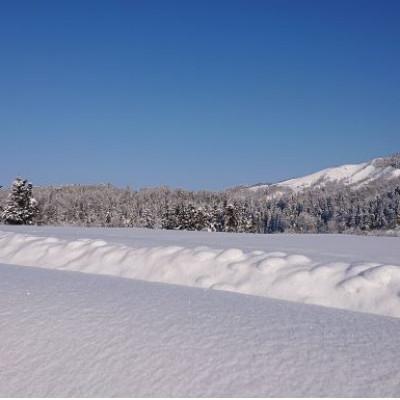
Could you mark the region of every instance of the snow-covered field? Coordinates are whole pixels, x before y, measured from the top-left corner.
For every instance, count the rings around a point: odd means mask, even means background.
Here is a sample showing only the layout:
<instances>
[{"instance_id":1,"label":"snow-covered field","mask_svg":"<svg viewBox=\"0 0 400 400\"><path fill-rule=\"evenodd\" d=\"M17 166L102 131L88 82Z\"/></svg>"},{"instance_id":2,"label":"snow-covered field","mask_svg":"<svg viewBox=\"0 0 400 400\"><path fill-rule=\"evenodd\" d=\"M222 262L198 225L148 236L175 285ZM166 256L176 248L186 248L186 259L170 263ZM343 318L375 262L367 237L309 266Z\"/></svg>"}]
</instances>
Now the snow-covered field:
<instances>
[{"instance_id":1,"label":"snow-covered field","mask_svg":"<svg viewBox=\"0 0 400 400\"><path fill-rule=\"evenodd\" d=\"M249 294L373 313L400 318L400 239L387 237L363 237L340 235L248 235L158 231L134 229L122 229L22 228L2 227L0 233L0 263L84 272L211 289L217 289Z\"/></svg>"},{"instance_id":2,"label":"snow-covered field","mask_svg":"<svg viewBox=\"0 0 400 400\"><path fill-rule=\"evenodd\" d=\"M252 235L157 231L134 229L97 229L0 226L0 396L317 396L400 396L400 318L400 300L400 238L335 235ZM301 303L311 303L329 306L325 307Z\"/></svg>"},{"instance_id":3,"label":"snow-covered field","mask_svg":"<svg viewBox=\"0 0 400 400\"><path fill-rule=\"evenodd\" d=\"M95 275L0 265L0 284L1 317L0 322L0 395L5 396L320 396L391 396L400 395L400 320L396 319L217 291L211 291Z\"/></svg>"}]
</instances>

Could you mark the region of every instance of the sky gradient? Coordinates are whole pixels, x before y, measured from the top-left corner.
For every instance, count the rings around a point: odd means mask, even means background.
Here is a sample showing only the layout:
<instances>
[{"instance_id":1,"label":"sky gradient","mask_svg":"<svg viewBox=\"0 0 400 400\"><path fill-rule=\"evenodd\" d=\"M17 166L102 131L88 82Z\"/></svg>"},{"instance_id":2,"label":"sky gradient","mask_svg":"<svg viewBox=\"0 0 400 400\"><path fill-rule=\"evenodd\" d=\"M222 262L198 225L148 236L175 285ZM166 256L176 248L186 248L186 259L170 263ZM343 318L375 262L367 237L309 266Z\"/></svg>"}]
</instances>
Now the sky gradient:
<instances>
[{"instance_id":1,"label":"sky gradient","mask_svg":"<svg viewBox=\"0 0 400 400\"><path fill-rule=\"evenodd\" d=\"M358 162L400 151L400 1L325 1L288 0L218 1L0 1L0 185L8 185L17 174L29 178L34 184L107 183L135 188L162 185L192 189L221 189L236 185L276 181L302 175L330 166Z\"/></svg>"}]
</instances>

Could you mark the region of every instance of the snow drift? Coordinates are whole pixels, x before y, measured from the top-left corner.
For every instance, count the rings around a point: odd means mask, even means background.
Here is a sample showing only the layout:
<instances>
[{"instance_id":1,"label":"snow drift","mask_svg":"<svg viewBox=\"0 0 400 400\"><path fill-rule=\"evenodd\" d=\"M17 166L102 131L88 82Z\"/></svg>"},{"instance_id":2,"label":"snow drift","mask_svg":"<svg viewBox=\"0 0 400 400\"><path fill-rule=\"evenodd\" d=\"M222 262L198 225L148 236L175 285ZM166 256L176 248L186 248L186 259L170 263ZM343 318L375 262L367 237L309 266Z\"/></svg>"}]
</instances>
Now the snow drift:
<instances>
[{"instance_id":1,"label":"snow drift","mask_svg":"<svg viewBox=\"0 0 400 400\"><path fill-rule=\"evenodd\" d=\"M211 291L80 273L0 265L0 297L1 307L0 330L0 396L20 397L163 397L234 396L238 397L271 396L296 397L300 396L367 397L400 396L400 373L398 368L400 356L400 320L390 318L223 292Z\"/></svg>"},{"instance_id":2,"label":"snow drift","mask_svg":"<svg viewBox=\"0 0 400 400\"><path fill-rule=\"evenodd\" d=\"M0 232L0 263L75 271L197 287L207 289L216 289L347 309L396 317L400 317L400 265L376 262L317 261L309 256L291 251L271 251L257 250L245 251L239 248L215 248L208 246L187 247L174 245L146 246L141 243L136 243L130 246L93 239L66 240L54 237L42 237L10 232Z\"/></svg>"}]
</instances>

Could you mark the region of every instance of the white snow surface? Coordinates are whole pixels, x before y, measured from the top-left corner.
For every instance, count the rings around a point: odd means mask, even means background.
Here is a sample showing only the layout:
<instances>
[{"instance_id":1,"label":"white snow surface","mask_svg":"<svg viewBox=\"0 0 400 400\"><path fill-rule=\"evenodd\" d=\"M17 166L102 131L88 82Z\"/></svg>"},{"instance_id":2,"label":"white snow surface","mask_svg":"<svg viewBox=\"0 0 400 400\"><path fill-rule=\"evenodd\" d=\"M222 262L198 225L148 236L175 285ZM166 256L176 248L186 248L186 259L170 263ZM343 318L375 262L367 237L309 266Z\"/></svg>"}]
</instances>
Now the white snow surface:
<instances>
[{"instance_id":1,"label":"white snow surface","mask_svg":"<svg viewBox=\"0 0 400 400\"><path fill-rule=\"evenodd\" d=\"M347 186L352 186L359 187L379 179L393 179L400 176L400 170L390 166L385 167L379 166L380 157L364 163L343 165L336 167L328 168L309 175L284 181L270 185L258 185L248 188L253 191L270 187L281 187L290 189L296 192L312 187L322 187L331 182L339 182ZM275 196L279 195L278 191Z\"/></svg>"},{"instance_id":2,"label":"white snow surface","mask_svg":"<svg viewBox=\"0 0 400 400\"><path fill-rule=\"evenodd\" d=\"M226 234L199 232L179 232L133 229L103 229L4 227L0 231L0 262L6 264L74 271L196 287L206 289L215 289L365 312L395 317L400 317L400 238L384 237L361 237L341 235L276 235Z\"/></svg>"},{"instance_id":3,"label":"white snow surface","mask_svg":"<svg viewBox=\"0 0 400 400\"><path fill-rule=\"evenodd\" d=\"M4 265L0 265L0 395L10 397L189 397L198 396L297 397L302 396L367 397L400 396L400 319L391 318L224 292L191 288L73 272Z\"/></svg>"}]
</instances>

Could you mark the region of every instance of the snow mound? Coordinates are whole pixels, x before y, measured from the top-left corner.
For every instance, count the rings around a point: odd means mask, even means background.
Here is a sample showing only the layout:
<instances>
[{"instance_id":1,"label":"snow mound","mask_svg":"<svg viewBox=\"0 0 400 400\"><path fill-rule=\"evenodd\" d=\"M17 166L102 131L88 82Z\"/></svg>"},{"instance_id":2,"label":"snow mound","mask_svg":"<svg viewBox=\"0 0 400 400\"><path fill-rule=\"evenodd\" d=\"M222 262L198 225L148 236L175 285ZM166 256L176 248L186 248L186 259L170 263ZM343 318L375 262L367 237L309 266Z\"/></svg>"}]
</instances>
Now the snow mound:
<instances>
[{"instance_id":1,"label":"snow mound","mask_svg":"<svg viewBox=\"0 0 400 400\"><path fill-rule=\"evenodd\" d=\"M0 265L0 301L2 305L0 324L0 357L2 368L0 376L0 396L5 397L257 397L395 397L400 395L400 372L398 366L400 355L400 320L390 318L249 296L109 277L68 272Z\"/></svg>"},{"instance_id":2,"label":"snow mound","mask_svg":"<svg viewBox=\"0 0 400 400\"><path fill-rule=\"evenodd\" d=\"M259 250L247 251L237 248L218 249L206 246L188 247L174 245L133 247L94 239L65 240L53 237L41 237L9 232L0 232L0 259L1 263L107 275L210 289L216 289L293 301L379 314L389 316L400 317L400 266L380 263L334 262L317 262L303 254L278 251L265 251Z\"/></svg>"}]
</instances>

